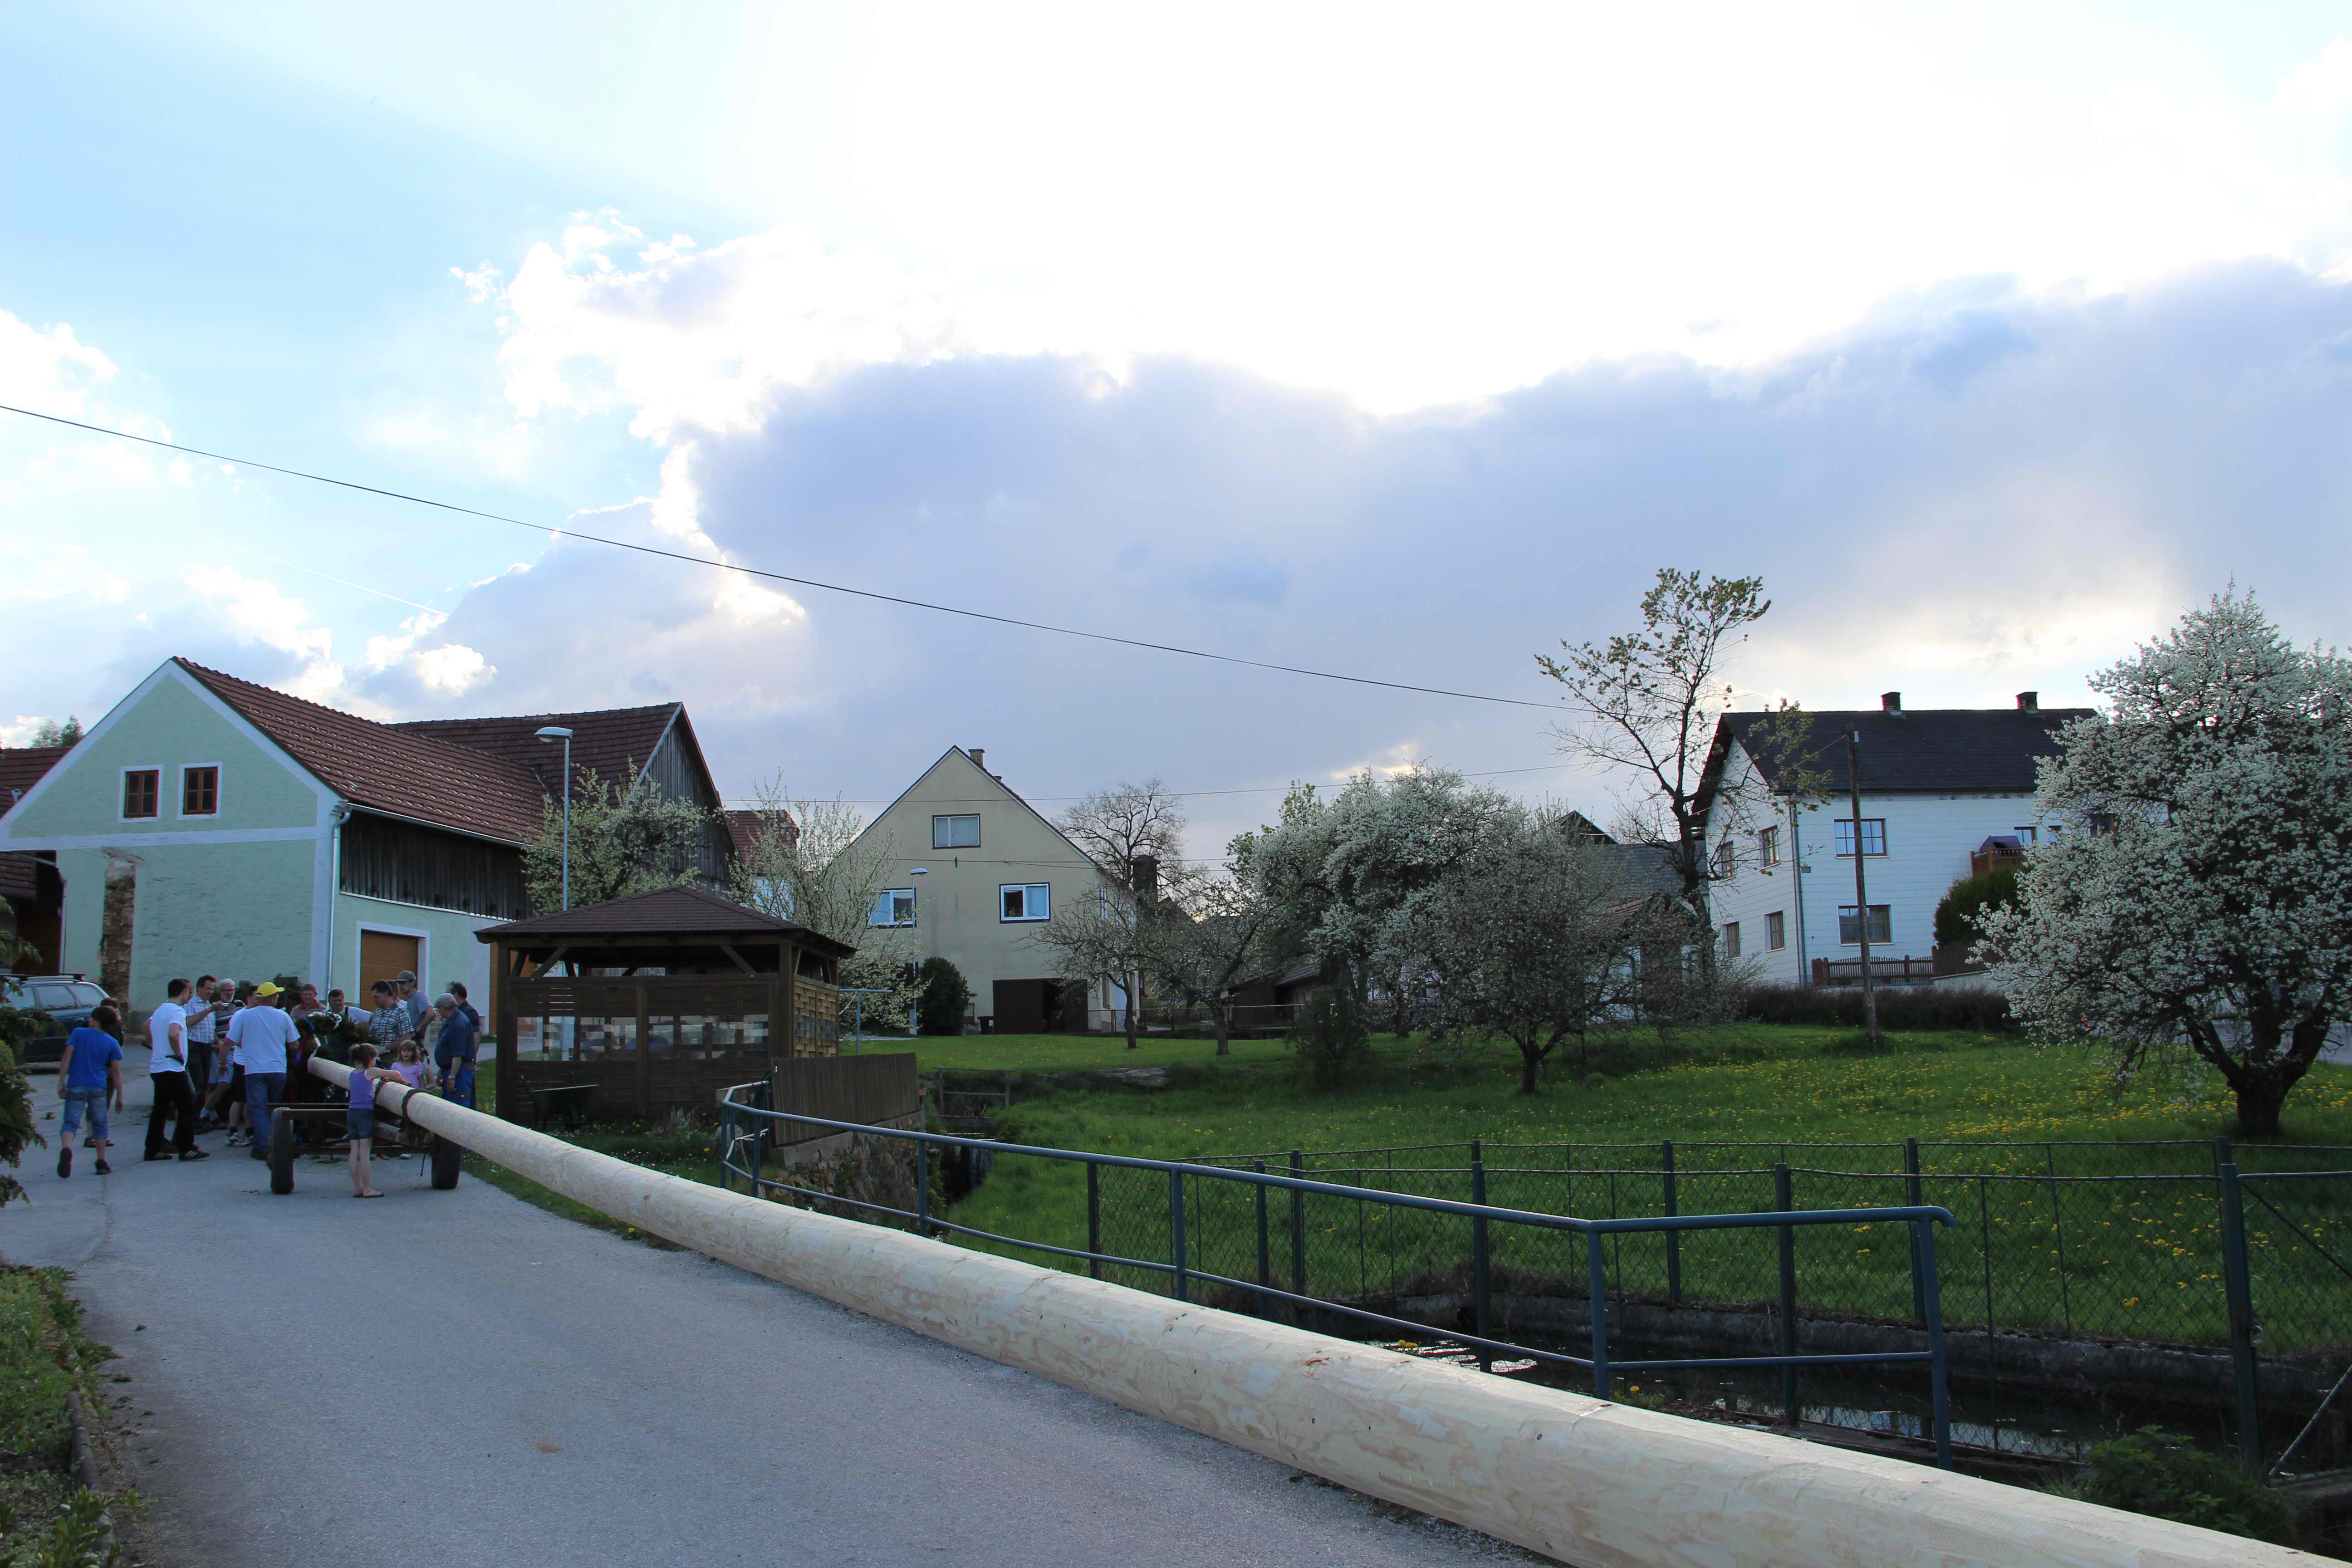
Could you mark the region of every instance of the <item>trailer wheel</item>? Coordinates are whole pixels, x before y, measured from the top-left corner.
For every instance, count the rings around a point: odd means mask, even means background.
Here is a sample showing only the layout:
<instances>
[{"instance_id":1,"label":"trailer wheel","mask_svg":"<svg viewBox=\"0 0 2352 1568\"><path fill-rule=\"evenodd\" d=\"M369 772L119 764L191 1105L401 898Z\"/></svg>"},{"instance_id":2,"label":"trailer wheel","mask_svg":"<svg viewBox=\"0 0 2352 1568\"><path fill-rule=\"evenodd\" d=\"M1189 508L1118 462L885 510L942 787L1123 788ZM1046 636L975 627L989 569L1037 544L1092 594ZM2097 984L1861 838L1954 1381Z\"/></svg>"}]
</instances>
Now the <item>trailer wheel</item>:
<instances>
[{"instance_id":1,"label":"trailer wheel","mask_svg":"<svg viewBox=\"0 0 2352 1568\"><path fill-rule=\"evenodd\" d=\"M295 1189L294 1167L297 1145L293 1116L281 1108L272 1117L268 1154L271 1193L280 1195L290 1194Z\"/></svg>"},{"instance_id":2,"label":"trailer wheel","mask_svg":"<svg viewBox=\"0 0 2352 1568\"><path fill-rule=\"evenodd\" d=\"M447 1139L436 1135L430 1149L430 1185L436 1190L452 1190L457 1185L461 1169L462 1148Z\"/></svg>"}]
</instances>

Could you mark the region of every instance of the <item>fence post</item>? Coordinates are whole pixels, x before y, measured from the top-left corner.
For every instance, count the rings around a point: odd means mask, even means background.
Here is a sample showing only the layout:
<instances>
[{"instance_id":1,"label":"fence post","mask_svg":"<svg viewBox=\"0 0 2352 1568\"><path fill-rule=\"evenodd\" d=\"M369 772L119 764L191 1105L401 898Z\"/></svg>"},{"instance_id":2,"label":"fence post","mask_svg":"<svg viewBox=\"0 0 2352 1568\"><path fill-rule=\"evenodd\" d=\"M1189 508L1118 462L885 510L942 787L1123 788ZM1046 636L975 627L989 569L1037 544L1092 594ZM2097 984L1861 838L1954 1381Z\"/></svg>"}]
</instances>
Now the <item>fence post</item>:
<instances>
[{"instance_id":1,"label":"fence post","mask_svg":"<svg viewBox=\"0 0 2352 1568\"><path fill-rule=\"evenodd\" d=\"M1925 1272L1926 1266L1919 1226L1915 1226L1910 1228L1909 1246L1915 1321L1924 1321L1927 1314L1927 1281ZM1906 1205L1914 1207L1924 1206L1918 1138L1907 1137L1905 1143Z\"/></svg>"},{"instance_id":2,"label":"fence post","mask_svg":"<svg viewBox=\"0 0 2352 1568\"><path fill-rule=\"evenodd\" d=\"M1102 1278L1101 1250L1100 1165L1089 1160L1086 1164L1086 1198L1087 1232L1088 1270L1091 1278L1097 1279Z\"/></svg>"},{"instance_id":3,"label":"fence post","mask_svg":"<svg viewBox=\"0 0 2352 1568\"><path fill-rule=\"evenodd\" d=\"M2219 1166L2223 1254L2223 1277L2236 1389L2241 1459L2250 1474L2260 1476L2263 1469L2258 1402L2255 1327L2240 1174L2233 1162Z\"/></svg>"},{"instance_id":4,"label":"fence post","mask_svg":"<svg viewBox=\"0 0 2352 1568\"><path fill-rule=\"evenodd\" d=\"M1488 1221L1480 1214L1471 1219L1473 1265L1474 1319L1475 1331L1483 1342L1491 1335L1491 1289ZM1470 1146L1470 1202L1482 1206L1488 1202L1481 1141L1474 1139ZM1482 1372L1492 1372L1492 1356L1483 1342L1478 1351L1478 1363Z\"/></svg>"},{"instance_id":5,"label":"fence post","mask_svg":"<svg viewBox=\"0 0 2352 1568\"><path fill-rule=\"evenodd\" d=\"M2216 1136L2213 1141L2214 1163L2217 1178L2223 1167L2234 1164L2234 1154L2231 1141L2228 1136Z\"/></svg>"},{"instance_id":6,"label":"fence post","mask_svg":"<svg viewBox=\"0 0 2352 1568\"><path fill-rule=\"evenodd\" d=\"M1678 1216L1677 1173L1674 1141L1669 1139L1662 1142L1662 1166L1664 1207L1666 1217ZM1682 1299L1680 1234L1679 1229L1669 1229L1665 1234L1665 1247L1667 1292L1670 1304L1678 1306Z\"/></svg>"},{"instance_id":7,"label":"fence post","mask_svg":"<svg viewBox=\"0 0 2352 1568\"><path fill-rule=\"evenodd\" d=\"M1189 1301L1189 1284L1186 1250L1183 1179L1181 1170L1171 1170L1170 1174L1170 1225L1173 1266L1173 1294L1179 1301Z\"/></svg>"},{"instance_id":8,"label":"fence post","mask_svg":"<svg viewBox=\"0 0 2352 1568\"><path fill-rule=\"evenodd\" d=\"M1793 1225L1784 1224L1778 1227L1780 1318L1779 1334L1780 1356L1791 1357L1797 1354L1795 1317L1796 1304L1796 1274ZM1798 1368L1787 1363L1780 1369L1785 1423L1793 1428L1799 1424L1801 1414ZM1786 1213L1794 1211L1791 1169L1782 1162L1774 1166L1774 1201L1777 1211Z\"/></svg>"},{"instance_id":9,"label":"fence post","mask_svg":"<svg viewBox=\"0 0 2352 1568\"><path fill-rule=\"evenodd\" d=\"M928 1237L929 1234L929 1142L919 1138L916 1142L916 1235Z\"/></svg>"},{"instance_id":10,"label":"fence post","mask_svg":"<svg viewBox=\"0 0 2352 1568\"><path fill-rule=\"evenodd\" d=\"M1292 1241L1292 1292L1304 1297L1307 1289L1307 1243L1306 1223L1304 1211L1305 1193L1292 1188L1290 1194ZM1289 1155L1289 1171L1294 1179L1304 1179L1303 1152L1294 1149Z\"/></svg>"},{"instance_id":11,"label":"fence post","mask_svg":"<svg viewBox=\"0 0 2352 1568\"><path fill-rule=\"evenodd\" d=\"M1271 1287L1272 1279L1270 1251L1268 1188L1261 1184L1254 1184L1255 1214L1257 1283L1262 1287ZM1265 1163L1262 1158L1253 1161L1252 1171L1261 1175L1265 1173ZM1267 1299L1262 1294L1256 1300L1260 1316L1267 1313Z\"/></svg>"},{"instance_id":12,"label":"fence post","mask_svg":"<svg viewBox=\"0 0 2352 1568\"><path fill-rule=\"evenodd\" d=\"M750 1194L755 1199L762 1196L762 1147L767 1123L763 1118L754 1120L751 1145ZM730 1124L736 1117L735 1109L730 1103L728 1108Z\"/></svg>"},{"instance_id":13,"label":"fence post","mask_svg":"<svg viewBox=\"0 0 2352 1568\"><path fill-rule=\"evenodd\" d=\"M1923 1217L1913 1223L1916 1251L1924 1260L1925 1297L1923 1317L1926 1324L1931 1368L1931 1406L1936 1460L1939 1468L1952 1469L1948 1366L1940 1299L1940 1285L1936 1264L1935 1221Z\"/></svg>"},{"instance_id":14,"label":"fence post","mask_svg":"<svg viewBox=\"0 0 2352 1568\"><path fill-rule=\"evenodd\" d=\"M1587 1230L1587 1265L1591 1345L1591 1357L1595 1397L1606 1400L1611 1397L1611 1379L1608 1362L1607 1336L1608 1331L1605 1254L1602 1231Z\"/></svg>"}]
</instances>

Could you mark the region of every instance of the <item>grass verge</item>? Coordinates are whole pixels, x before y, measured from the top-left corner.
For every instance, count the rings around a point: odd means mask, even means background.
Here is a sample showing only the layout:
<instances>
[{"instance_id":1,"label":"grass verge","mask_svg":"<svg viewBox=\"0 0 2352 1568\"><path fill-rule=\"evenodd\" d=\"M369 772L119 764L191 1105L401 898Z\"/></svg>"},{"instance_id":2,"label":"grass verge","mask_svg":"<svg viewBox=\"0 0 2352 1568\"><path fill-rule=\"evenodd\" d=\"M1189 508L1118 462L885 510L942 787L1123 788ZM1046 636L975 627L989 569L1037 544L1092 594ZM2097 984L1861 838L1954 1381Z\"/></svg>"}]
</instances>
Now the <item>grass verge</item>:
<instances>
[{"instance_id":1,"label":"grass verge","mask_svg":"<svg viewBox=\"0 0 2352 1568\"><path fill-rule=\"evenodd\" d=\"M49 1551L75 1534L74 1502L80 1494L70 1475L70 1430L65 1405L69 1389L80 1393L91 1415L103 1407L100 1371L114 1352L83 1334L79 1307L66 1289L67 1276L62 1270L0 1265L0 1563L50 1562Z\"/></svg>"}]
</instances>

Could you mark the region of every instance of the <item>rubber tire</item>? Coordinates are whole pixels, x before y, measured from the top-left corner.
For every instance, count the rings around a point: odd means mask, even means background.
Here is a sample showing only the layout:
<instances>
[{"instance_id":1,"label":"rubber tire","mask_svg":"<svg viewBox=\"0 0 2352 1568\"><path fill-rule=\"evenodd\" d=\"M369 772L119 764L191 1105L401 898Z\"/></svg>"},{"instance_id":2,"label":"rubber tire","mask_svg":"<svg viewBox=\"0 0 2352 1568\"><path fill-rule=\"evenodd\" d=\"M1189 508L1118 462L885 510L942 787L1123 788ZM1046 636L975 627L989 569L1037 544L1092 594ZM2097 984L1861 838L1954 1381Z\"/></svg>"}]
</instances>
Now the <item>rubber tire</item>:
<instances>
[{"instance_id":1,"label":"rubber tire","mask_svg":"<svg viewBox=\"0 0 2352 1568\"><path fill-rule=\"evenodd\" d=\"M295 1163L297 1145L294 1123L291 1116L280 1111L273 1114L268 1152L268 1161L271 1193L280 1195L291 1194L295 1189Z\"/></svg>"},{"instance_id":2,"label":"rubber tire","mask_svg":"<svg viewBox=\"0 0 2352 1568\"><path fill-rule=\"evenodd\" d=\"M436 1190L452 1190L458 1184L463 1150L448 1139L436 1135L430 1148L430 1185Z\"/></svg>"}]
</instances>

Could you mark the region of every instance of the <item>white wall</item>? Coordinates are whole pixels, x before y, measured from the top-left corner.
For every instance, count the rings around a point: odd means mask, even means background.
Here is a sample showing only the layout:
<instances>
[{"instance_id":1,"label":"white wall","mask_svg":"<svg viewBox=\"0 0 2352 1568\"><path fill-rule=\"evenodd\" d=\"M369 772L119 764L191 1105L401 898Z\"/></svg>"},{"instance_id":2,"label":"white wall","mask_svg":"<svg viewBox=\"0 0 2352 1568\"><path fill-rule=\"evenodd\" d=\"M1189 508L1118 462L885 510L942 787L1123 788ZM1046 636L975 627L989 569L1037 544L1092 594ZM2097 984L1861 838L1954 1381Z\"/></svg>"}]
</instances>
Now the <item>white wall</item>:
<instances>
[{"instance_id":1,"label":"white wall","mask_svg":"<svg viewBox=\"0 0 2352 1568\"><path fill-rule=\"evenodd\" d=\"M1853 860L1835 854L1834 821L1851 816L1850 802L1845 797L1800 812L1792 828L1787 808L1750 825L1711 820L1709 851L1728 837L1735 853L1733 876L1713 885L1711 911L1718 934L1728 921L1740 923L1743 959L1756 961L1765 980L1793 983L1808 980L1811 958L1857 958L1858 946L1838 942L1837 910L1854 903ZM1864 867L1870 903L1890 906L1891 941L1883 949L1874 942L1873 956L1928 958L1934 947L1933 912L1955 880L1969 873L1969 856L1987 837L2036 823L2032 794L1865 794L1861 816L1886 822L1886 855L1869 857ZM1769 869L1759 866L1757 826L1776 820L1781 830L1781 865ZM1785 913L1789 943L1777 953L1766 948L1767 916L1776 910ZM1743 752L1727 769L1727 784L1739 785L1750 773ZM1800 866L1803 923L1798 924Z\"/></svg>"}]
</instances>

